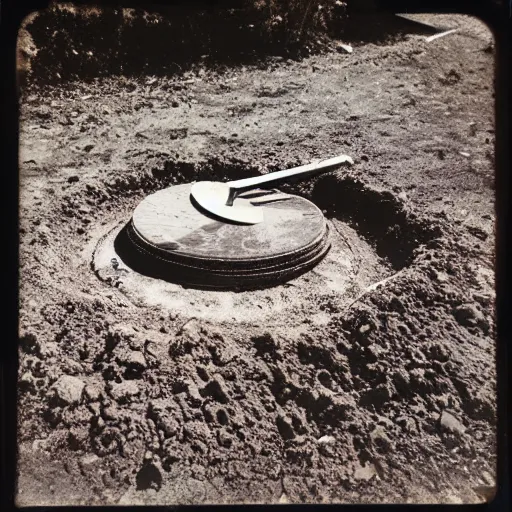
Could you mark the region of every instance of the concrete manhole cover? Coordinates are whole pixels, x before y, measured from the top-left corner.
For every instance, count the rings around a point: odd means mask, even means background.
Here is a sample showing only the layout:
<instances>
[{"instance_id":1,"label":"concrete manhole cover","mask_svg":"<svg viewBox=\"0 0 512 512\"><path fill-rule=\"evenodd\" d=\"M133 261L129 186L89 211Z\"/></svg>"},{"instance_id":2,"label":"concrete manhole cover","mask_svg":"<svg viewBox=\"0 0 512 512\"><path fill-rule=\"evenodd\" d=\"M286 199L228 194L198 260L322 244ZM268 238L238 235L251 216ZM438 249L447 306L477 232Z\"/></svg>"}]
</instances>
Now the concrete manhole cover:
<instances>
[{"instance_id":1,"label":"concrete manhole cover","mask_svg":"<svg viewBox=\"0 0 512 512\"><path fill-rule=\"evenodd\" d=\"M287 195L286 200L258 207L265 211L265 222L253 225L243 225L232 223L206 215L194 206L190 199L190 183L161 190L147 197L137 206L129 223L120 233L115 242L116 250L129 267L142 274L186 285L209 289L245 289L262 287L276 284L297 276L312 268L325 254L329 248L327 224L321 211L311 202L304 198ZM234 203L248 200L240 198Z\"/></svg>"}]
</instances>

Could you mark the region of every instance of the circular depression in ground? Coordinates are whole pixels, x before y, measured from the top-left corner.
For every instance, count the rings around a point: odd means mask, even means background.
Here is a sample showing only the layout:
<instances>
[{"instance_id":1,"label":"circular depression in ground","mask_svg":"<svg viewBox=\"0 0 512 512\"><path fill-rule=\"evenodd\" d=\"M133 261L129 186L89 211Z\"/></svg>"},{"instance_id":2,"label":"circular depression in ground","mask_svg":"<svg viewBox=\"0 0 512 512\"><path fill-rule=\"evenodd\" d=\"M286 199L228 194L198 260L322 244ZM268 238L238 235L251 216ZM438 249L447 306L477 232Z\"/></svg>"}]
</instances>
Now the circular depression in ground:
<instances>
[{"instance_id":1,"label":"circular depression in ground","mask_svg":"<svg viewBox=\"0 0 512 512\"><path fill-rule=\"evenodd\" d=\"M330 249L317 265L302 274L283 283L245 291L221 291L196 289L153 276L150 271L146 272L125 259L127 254L120 250L118 241L131 220L130 214L107 224L92 256L92 267L98 278L124 295L131 303L141 307L158 307L184 317L196 317L215 322L280 323L285 318L293 325L307 323L320 325L329 323L331 314L348 306L372 285L391 275L411 262L414 249L420 242L417 235L420 230L413 220L404 213L401 203L391 193L372 190L342 172L333 172L316 179L306 187L293 185L286 187L288 193L294 193L307 198L323 210L328 228L328 241ZM138 204L134 200L132 213Z\"/></svg>"}]
</instances>

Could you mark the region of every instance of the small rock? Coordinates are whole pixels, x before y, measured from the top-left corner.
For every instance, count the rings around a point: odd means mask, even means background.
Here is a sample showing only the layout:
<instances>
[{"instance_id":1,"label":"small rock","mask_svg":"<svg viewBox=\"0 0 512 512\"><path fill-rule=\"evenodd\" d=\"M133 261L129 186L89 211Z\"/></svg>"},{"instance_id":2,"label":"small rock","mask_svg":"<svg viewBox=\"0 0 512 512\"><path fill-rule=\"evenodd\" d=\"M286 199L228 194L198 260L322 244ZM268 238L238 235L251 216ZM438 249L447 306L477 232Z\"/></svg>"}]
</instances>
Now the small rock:
<instances>
[{"instance_id":1,"label":"small rock","mask_svg":"<svg viewBox=\"0 0 512 512\"><path fill-rule=\"evenodd\" d=\"M70 358L64 358L62 362L62 367L61 365L62 370L66 372L68 375L72 375L81 374L83 371L82 365L78 362Z\"/></svg>"},{"instance_id":2,"label":"small rock","mask_svg":"<svg viewBox=\"0 0 512 512\"><path fill-rule=\"evenodd\" d=\"M401 200L405 202L406 200L407 202L407 195L405 191L403 191L399 193L398 196Z\"/></svg>"},{"instance_id":3,"label":"small rock","mask_svg":"<svg viewBox=\"0 0 512 512\"><path fill-rule=\"evenodd\" d=\"M103 414L104 419L117 420L119 417L119 411L117 407L113 404L104 409Z\"/></svg>"},{"instance_id":4,"label":"small rock","mask_svg":"<svg viewBox=\"0 0 512 512\"><path fill-rule=\"evenodd\" d=\"M198 323L193 321L194 322L187 322L176 335L181 335L191 342L195 345L199 344L201 341L201 334L200 327Z\"/></svg>"},{"instance_id":5,"label":"small rock","mask_svg":"<svg viewBox=\"0 0 512 512\"><path fill-rule=\"evenodd\" d=\"M90 145L86 145L83 149L84 151L88 153L89 152L95 147L93 144L88 144Z\"/></svg>"},{"instance_id":6,"label":"small rock","mask_svg":"<svg viewBox=\"0 0 512 512\"><path fill-rule=\"evenodd\" d=\"M129 351L124 357L120 358L120 361L123 365L131 367L138 370L143 370L147 368L147 363L143 353L140 351Z\"/></svg>"},{"instance_id":7,"label":"small rock","mask_svg":"<svg viewBox=\"0 0 512 512\"><path fill-rule=\"evenodd\" d=\"M320 444L333 444L335 443L335 439L333 436L325 435L318 439L317 442Z\"/></svg>"},{"instance_id":8,"label":"small rock","mask_svg":"<svg viewBox=\"0 0 512 512\"><path fill-rule=\"evenodd\" d=\"M377 471L374 465L375 464L370 463L364 466L359 466L354 473L354 478L357 480L363 480L367 481L371 479L376 476L377 476Z\"/></svg>"},{"instance_id":9,"label":"small rock","mask_svg":"<svg viewBox=\"0 0 512 512\"><path fill-rule=\"evenodd\" d=\"M58 379L52 387L51 389L54 393L54 397L60 402L67 405L77 404L81 401L82 395L85 385L81 380L76 377L65 375Z\"/></svg>"},{"instance_id":10,"label":"small rock","mask_svg":"<svg viewBox=\"0 0 512 512\"><path fill-rule=\"evenodd\" d=\"M138 386L136 382L132 381L126 381L119 383L114 383L110 391L110 395L117 401L123 401L128 400L138 395L140 391Z\"/></svg>"},{"instance_id":11,"label":"small rock","mask_svg":"<svg viewBox=\"0 0 512 512\"><path fill-rule=\"evenodd\" d=\"M461 151L462 152L459 152L460 155L466 157L470 157L470 153Z\"/></svg>"},{"instance_id":12,"label":"small rock","mask_svg":"<svg viewBox=\"0 0 512 512\"><path fill-rule=\"evenodd\" d=\"M48 448L48 440L46 439L35 439L32 444L32 450L35 451L46 451Z\"/></svg>"},{"instance_id":13,"label":"small rock","mask_svg":"<svg viewBox=\"0 0 512 512\"><path fill-rule=\"evenodd\" d=\"M79 181L79 177L75 175L71 176L67 179L68 183L75 183Z\"/></svg>"},{"instance_id":14,"label":"small rock","mask_svg":"<svg viewBox=\"0 0 512 512\"><path fill-rule=\"evenodd\" d=\"M89 402L95 402L100 400L101 396L101 389L99 386L93 385L86 385L84 391L84 395Z\"/></svg>"},{"instance_id":15,"label":"small rock","mask_svg":"<svg viewBox=\"0 0 512 512\"><path fill-rule=\"evenodd\" d=\"M286 495L286 494L283 493L280 497L278 501L281 504L286 504L290 503Z\"/></svg>"},{"instance_id":16,"label":"small rock","mask_svg":"<svg viewBox=\"0 0 512 512\"><path fill-rule=\"evenodd\" d=\"M99 460L98 456L94 454L91 454L84 456L80 461L81 466L85 468L86 468L92 465Z\"/></svg>"},{"instance_id":17,"label":"small rock","mask_svg":"<svg viewBox=\"0 0 512 512\"><path fill-rule=\"evenodd\" d=\"M439 271L434 271L435 273L435 279L440 282L446 282L449 280L449 276L445 272Z\"/></svg>"},{"instance_id":18,"label":"small rock","mask_svg":"<svg viewBox=\"0 0 512 512\"><path fill-rule=\"evenodd\" d=\"M444 410L440 417L440 424L442 428L454 434L460 435L464 434L466 429L462 423L454 416L450 413Z\"/></svg>"},{"instance_id":19,"label":"small rock","mask_svg":"<svg viewBox=\"0 0 512 512\"><path fill-rule=\"evenodd\" d=\"M364 334L371 330L371 326L367 324L364 324L366 325L362 325L359 329L359 332L362 334Z\"/></svg>"}]
</instances>

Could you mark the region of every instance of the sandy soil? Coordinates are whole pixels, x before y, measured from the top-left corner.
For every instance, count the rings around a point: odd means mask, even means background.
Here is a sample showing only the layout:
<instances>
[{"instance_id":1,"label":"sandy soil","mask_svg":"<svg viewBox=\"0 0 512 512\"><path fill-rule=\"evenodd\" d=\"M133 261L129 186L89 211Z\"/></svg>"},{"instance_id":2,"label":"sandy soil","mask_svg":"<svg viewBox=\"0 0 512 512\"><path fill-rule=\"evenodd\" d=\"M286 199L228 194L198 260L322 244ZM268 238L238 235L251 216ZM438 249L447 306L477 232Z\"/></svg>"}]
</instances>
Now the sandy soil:
<instances>
[{"instance_id":1,"label":"sandy soil","mask_svg":"<svg viewBox=\"0 0 512 512\"><path fill-rule=\"evenodd\" d=\"M273 59L258 64L214 69L201 65L175 77L111 78L28 89L22 99L20 163L20 277L19 464L18 505L276 502L446 502L480 502L491 496L495 477L494 214L493 58L490 33L478 20L450 15L438 23L459 31L430 43L415 34L387 43L353 42L354 52L334 51L300 60ZM271 171L342 153L352 155L355 165L287 189L310 198L326 213L334 245L328 257L313 271L283 286L243 293L186 290L108 266L109 233L126 221L142 197L163 187L208 177L233 178Z\"/></svg>"}]
</instances>

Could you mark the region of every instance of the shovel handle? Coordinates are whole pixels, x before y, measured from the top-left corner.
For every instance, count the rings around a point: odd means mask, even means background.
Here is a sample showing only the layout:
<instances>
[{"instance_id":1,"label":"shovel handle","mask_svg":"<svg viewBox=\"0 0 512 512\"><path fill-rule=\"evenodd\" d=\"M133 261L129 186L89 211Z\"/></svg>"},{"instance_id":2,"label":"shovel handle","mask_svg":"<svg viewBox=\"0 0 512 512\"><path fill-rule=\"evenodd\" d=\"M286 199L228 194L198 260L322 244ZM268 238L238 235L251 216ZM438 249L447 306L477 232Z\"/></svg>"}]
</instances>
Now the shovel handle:
<instances>
[{"instance_id":1,"label":"shovel handle","mask_svg":"<svg viewBox=\"0 0 512 512\"><path fill-rule=\"evenodd\" d=\"M228 182L229 187L240 192L246 190L265 184L277 182L289 178L297 176L301 176L305 177L318 171L323 171L337 167L345 163L353 163L352 159L347 155L343 155L316 162L285 170L269 173L264 175Z\"/></svg>"},{"instance_id":2,"label":"shovel handle","mask_svg":"<svg viewBox=\"0 0 512 512\"><path fill-rule=\"evenodd\" d=\"M232 205L234 198L240 193L262 185L279 182L289 178L298 176L305 177L319 171L325 171L339 166L345 163L353 163L352 157L346 155L342 155L335 157L315 162L290 169L274 172L263 175L229 182L227 184L230 188L227 205Z\"/></svg>"}]
</instances>

